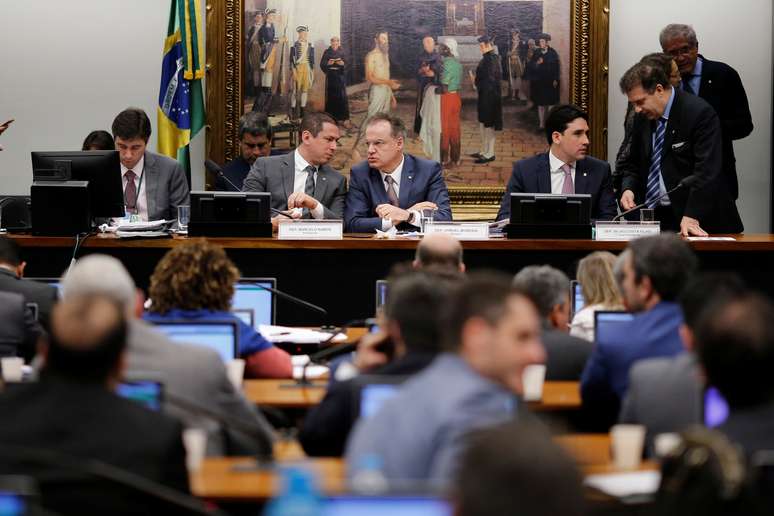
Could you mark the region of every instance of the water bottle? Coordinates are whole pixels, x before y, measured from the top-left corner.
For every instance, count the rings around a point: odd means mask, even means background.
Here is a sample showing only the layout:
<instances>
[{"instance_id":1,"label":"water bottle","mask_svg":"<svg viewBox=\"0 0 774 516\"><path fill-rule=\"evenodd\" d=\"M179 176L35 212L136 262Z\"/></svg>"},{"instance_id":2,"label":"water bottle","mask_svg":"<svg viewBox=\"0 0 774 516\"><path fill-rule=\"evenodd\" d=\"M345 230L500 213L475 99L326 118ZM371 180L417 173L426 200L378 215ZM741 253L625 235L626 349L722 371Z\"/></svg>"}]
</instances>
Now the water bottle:
<instances>
[{"instance_id":1,"label":"water bottle","mask_svg":"<svg viewBox=\"0 0 774 516\"><path fill-rule=\"evenodd\" d=\"M356 465L354 473L351 477L351 488L355 493L365 495L377 495L387 493L389 485L387 480L383 473L383 462L380 456L372 454L362 456Z\"/></svg>"},{"instance_id":2,"label":"water bottle","mask_svg":"<svg viewBox=\"0 0 774 516\"><path fill-rule=\"evenodd\" d=\"M283 468L283 492L268 504L264 512L264 516L318 516L321 512L321 503L319 493L315 486L314 478L311 472L300 468Z\"/></svg>"}]
</instances>

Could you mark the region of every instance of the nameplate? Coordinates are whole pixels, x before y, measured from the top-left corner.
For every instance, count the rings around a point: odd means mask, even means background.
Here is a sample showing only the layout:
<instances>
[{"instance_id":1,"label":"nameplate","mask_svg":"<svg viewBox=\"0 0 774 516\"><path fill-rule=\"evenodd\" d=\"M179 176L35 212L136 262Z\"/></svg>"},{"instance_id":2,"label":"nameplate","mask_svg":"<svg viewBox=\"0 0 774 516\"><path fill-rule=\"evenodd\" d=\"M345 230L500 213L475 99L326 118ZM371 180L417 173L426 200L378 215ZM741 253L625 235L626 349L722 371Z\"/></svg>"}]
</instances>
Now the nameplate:
<instances>
[{"instance_id":1,"label":"nameplate","mask_svg":"<svg viewBox=\"0 0 774 516\"><path fill-rule=\"evenodd\" d=\"M341 240L343 237L343 222L340 220L323 220L305 219L289 220L279 220L278 233L278 239L283 240Z\"/></svg>"},{"instance_id":2,"label":"nameplate","mask_svg":"<svg viewBox=\"0 0 774 516\"><path fill-rule=\"evenodd\" d=\"M437 222L427 223L425 227L425 235L436 233L443 233L453 236L459 240L485 240L489 238L489 224L486 222L457 222L446 221L442 222Z\"/></svg>"},{"instance_id":3,"label":"nameplate","mask_svg":"<svg viewBox=\"0 0 774 516\"><path fill-rule=\"evenodd\" d=\"M660 226L659 222L632 222L624 221L620 222L598 221L595 227L595 240L600 241L628 241L643 237L656 235L660 234Z\"/></svg>"}]
</instances>

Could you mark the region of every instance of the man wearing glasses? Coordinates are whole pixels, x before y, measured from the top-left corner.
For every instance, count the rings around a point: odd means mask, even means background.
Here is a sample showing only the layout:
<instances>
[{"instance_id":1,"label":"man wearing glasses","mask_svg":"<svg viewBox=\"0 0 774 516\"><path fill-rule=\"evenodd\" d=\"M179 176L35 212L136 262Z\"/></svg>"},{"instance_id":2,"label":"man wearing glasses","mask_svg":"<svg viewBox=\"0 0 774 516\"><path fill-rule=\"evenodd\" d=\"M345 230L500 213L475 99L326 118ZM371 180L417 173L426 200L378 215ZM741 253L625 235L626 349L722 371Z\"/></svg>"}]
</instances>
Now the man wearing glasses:
<instances>
[{"instance_id":1,"label":"man wearing glasses","mask_svg":"<svg viewBox=\"0 0 774 516\"><path fill-rule=\"evenodd\" d=\"M239 129L240 155L228 163L223 168L223 176L216 177L215 190L220 191L240 191L234 187L241 188L246 177L257 158L271 155L273 131L267 118L263 113L255 112L248 112L240 118Z\"/></svg>"}]
</instances>

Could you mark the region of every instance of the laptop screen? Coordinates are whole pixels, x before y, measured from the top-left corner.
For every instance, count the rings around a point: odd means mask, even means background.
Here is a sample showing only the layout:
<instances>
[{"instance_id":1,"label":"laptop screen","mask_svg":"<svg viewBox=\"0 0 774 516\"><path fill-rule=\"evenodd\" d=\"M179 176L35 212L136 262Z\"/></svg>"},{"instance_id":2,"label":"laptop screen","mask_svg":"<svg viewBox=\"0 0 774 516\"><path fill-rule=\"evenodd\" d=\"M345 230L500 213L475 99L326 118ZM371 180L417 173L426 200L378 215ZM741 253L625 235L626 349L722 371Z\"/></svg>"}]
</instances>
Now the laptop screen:
<instances>
[{"instance_id":1,"label":"laptop screen","mask_svg":"<svg viewBox=\"0 0 774 516\"><path fill-rule=\"evenodd\" d=\"M276 278L241 278L236 284L231 306L231 311L247 324L258 330L259 325L275 325L275 297L273 293L260 287L276 288Z\"/></svg>"},{"instance_id":2,"label":"laptop screen","mask_svg":"<svg viewBox=\"0 0 774 516\"><path fill-rule=\"evenodd\" d=\"M621 311L597 311L595 314L595 329L594 341L596 342L605 337L619 325L632 321L635 318L633 313Z\"/></svg>"},{"instance_id":3,"label":"laptop screen","mask_svg":"<svg viewBox=\"0 0 774 516\"><path fill-rule=\"evenodd\" d=\"M572 290L571 294L572 296L571 317L578 313L585 305L584 297L583 296L581 286L579 282L574 279L571 283Z\"/></svg>"},{"instance_id":4,"label":"laptop screen","mask_svg":"<svg viewBox=\"0 0 774 516\"><path fill-rule=\"evenodd\" d=\"M157 329L166 334L171 340L182 343L202 346L215 350L225 363L238 357L238 336L237 323L233 321L199 321L195 322L189 321L150 321L155 324Z\"/></svg>"},{"instance_id":5,"label":"laptop screen","mask_svg":"<svg viewBox=\"0 0 774 516\"><path fill-rule=\"evenodd\" d=\"M385 497L381 496L375 497L341 496L324 500L321 515L326 516L360 516L364 515L375 516L393 516L397 514L404 516L450 516L454 513L449 502L439 498L427 497Z\"/></svg>"},{"instance_id":6,"label":"laptop screen","mask_svg":"<svg viewBox=\"0 0 774 516\"><path fill-rule=\"evenodd\" d=\"M132 400L149 409L158 412L161 408L163 387L159 381L147 380L125 380L117 385L116 393L121 397Z\"/></svg>"}]
</instances>

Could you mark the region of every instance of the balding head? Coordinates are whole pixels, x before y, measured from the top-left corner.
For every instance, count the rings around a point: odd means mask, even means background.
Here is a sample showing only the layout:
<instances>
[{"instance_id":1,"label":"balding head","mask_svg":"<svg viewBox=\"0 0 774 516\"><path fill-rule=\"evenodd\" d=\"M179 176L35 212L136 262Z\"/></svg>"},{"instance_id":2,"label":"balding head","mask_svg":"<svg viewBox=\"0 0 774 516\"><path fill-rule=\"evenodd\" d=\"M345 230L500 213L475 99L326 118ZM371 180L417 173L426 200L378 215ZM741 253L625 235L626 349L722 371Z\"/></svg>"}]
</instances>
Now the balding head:
<instances>
[{"instance_id":1,"label":"balding head","mask_svg":"<svg viewBox=\"0 0 774 516\"><path fill-rule=\"evenodd\" d=\"M122 357L126 344L126 323L121 305L106 296L94 295L90 296L74 296L62 301L55 306L51 316L51 334L46 352L45 372L60 376L86 383L105 383L120 376Z\"/></svg>"},{"instance_id":2,"label":"balding head","mask_svg":"<svg viewBox=\"0 0 774 516\"><path fill-rule=\"evenodd\" d=\"M459 241L451 235L440 233L432 233L424 237L418 244L413 264L415 268L437 267L454 269L460 272L465 272L465 265L463 261L463 252L462 247Z\"/></svg>"},{"instance_id":3,"label":"balding head","mask_svg":"<svg viewBox=\"0 0 774 516\"><path fill-rule=\"evenodd\" d=\"M79 296L89 296L100 295L108 298L119 305L127 316L131 317L134 312L137 300L137 293L135 285L131 277L121 262L117 259L108 255L93 254L80 259L67 271L62 280L62 295L63 299Z\"/></svg>"}]
</instances>

